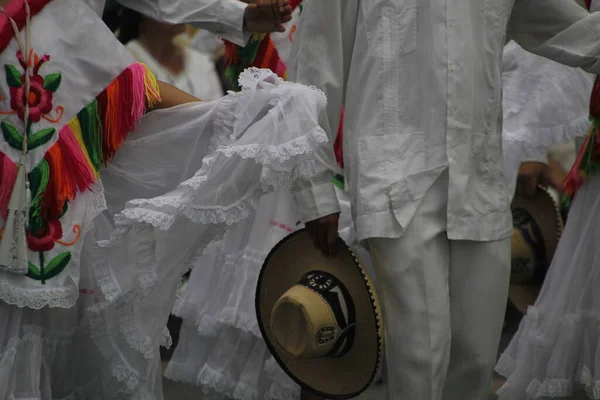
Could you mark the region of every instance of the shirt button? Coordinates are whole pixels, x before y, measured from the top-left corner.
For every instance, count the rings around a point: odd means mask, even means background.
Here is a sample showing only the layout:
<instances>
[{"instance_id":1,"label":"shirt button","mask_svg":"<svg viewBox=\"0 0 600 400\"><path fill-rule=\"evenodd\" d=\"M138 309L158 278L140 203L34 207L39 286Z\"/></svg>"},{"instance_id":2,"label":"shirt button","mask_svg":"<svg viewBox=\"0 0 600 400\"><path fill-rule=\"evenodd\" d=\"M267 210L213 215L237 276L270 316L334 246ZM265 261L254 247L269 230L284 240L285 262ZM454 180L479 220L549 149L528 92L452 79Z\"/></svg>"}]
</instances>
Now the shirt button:
<instances>
[{"instance_id":1,"label":"shirt button","mask_svg":"<svg viewBox=\"0 0 600 400\"><path fill-rule=\"evenodd\" d=\"M456 71L457 68L455 64L450 64L449 67L450 71Z\"/></svg>"},{"instance_id":2,"label":"shirt button","mask_svg":"<svg viewBox=\"0 0 600 400\"><path fill-rule=\"evenodd\" d=\"M456 21L454 20L450 20L449 23L450 27L455 27L456 25Z\"/></svg>"},{"instance_id":3,"label":"shirt button","mask_svg":"<svg viewBox=\"0 0 600 400\"><path fill-rule=\"evenodd\" d=\"M385 15L388 17L393 17L394 13L394 11L392 7L387 7L385 10Z\"/></svg>"},{"instance_id":4,"label":"shirt button","mask_svg":"<svg viewBox=\"0 0 600 400\"><path fill-rule=\"evenodd\" d=\"M448 110L448 112L450 115L454 115L456 113L456 109L454 107L450 107Z\"/></svg>"}]
</instances>

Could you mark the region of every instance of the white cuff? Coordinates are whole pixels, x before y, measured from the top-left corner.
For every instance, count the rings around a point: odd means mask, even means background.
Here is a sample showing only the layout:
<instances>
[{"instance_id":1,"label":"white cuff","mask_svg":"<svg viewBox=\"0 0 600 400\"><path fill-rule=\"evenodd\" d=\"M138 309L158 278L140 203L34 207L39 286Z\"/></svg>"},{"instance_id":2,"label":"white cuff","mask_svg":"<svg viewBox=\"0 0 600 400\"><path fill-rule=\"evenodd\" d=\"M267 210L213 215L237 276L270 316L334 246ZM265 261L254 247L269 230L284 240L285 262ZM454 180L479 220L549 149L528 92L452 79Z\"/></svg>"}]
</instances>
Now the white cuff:
<instances>
[{"instance_id":1,"label":"white cuff","mask_svg":"<svg viewBox=\"0 0 600 400\"><path fill-rule=\"evenodd\" d=\"M236 0L221 0L222 9L219 16L219 20L222 25L222 32L216 32L219 36L237 45L242 46L246 45L250 37L249 33L244 32L244 14L248 4L242 1Z\"/></svg>"},{"instance_id":2,"label":"white cuff","mask_svg":"<svg viewBox=\"0 0 600 400\"><path fill-rule=\"evenodd\" d=\"M331 214L340 213L341 209L338 200L334 184L332 183L325 183L322 184L294 192L294 196L298 206L299 216L302 222L308 222Z\"/></svg>"}]
</instances>

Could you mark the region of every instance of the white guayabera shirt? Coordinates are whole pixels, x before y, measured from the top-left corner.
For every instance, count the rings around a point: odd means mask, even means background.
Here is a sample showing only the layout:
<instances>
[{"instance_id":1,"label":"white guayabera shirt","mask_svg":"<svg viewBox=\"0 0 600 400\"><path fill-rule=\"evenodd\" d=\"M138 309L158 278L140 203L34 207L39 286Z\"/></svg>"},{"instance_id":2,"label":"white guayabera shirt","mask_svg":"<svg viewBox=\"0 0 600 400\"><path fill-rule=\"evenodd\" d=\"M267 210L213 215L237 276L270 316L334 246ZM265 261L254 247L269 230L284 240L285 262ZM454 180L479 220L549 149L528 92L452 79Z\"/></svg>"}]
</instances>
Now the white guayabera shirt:
<instances>
[{"instance_id":1,"label":"white guayabera shirt","mask_svg":"<svg viewBox=\"0 0 600 400\"><path fill-rule=\"evenodd\" d=\"M399 237L409 224L425 193L445 168L449 168L450 177L447 212L447 229L449 239L488 241L507 237L512 229L508 192L502 157L502 54L505 43L512 38L529 51L596 74L600 73L600 14L591 14L571 0L307 0L301 15L289 65L289 79L322 88L328 98L328 132L333 143L341 107L345 104L344 141L345 172L349 182L358 240L374 237ZM329 167L335 165L332 148L323 149L320 176L295 188L303 222L339 211Z\"/></svg>"}]
</instances>

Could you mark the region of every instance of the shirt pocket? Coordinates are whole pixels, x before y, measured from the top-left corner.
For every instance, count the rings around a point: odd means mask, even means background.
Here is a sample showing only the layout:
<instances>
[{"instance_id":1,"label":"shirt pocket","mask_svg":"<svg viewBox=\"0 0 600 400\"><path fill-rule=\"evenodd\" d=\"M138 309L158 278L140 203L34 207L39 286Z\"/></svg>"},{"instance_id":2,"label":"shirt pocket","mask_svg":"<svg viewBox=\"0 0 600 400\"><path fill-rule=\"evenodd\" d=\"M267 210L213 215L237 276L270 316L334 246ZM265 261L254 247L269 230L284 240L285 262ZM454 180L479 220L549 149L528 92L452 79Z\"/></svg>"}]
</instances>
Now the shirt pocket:
<instances>
[{"instance_id":1,"label":"shirt pocket","mask_svg":"<svg viewBox=\"0 0 600 400\"><path fill-rule=\"evenodd\" d=\"M390 209L389 197L387 192L390 185L416 173L421 172L425 167L425 143L423 131L413 133L391 134L386 135L362 137L358 139L357 145L358 167L358 185L357 190L360 199L359 214L367 214Z\"/></svg>"},{"instance_id":2,"label":"shirt pocket","mask_svg":"<svg viewBox=\"0 0 600 400\"><path fill-rule=\"evenodd\" d=\"M471 159L467 189L465 196L466 201L479 213L484 214L499 212L506 212L509 208L509 196L503 162L501 136L497 135L489 135L478 133L474 133L471 149Z\"/></svg>"},{"instance_id":3,"label":"shirt pocket","mask_svg":"<svg viewBox=\"0 0 600 400\"><path fill-rule=\"evenodd\" d=\"M393 60L397 61L400 56L416 51L417 46L417 0L365 0L361 2L362 12L364 16L367 39L369 45L368 54L385 62L387 60Z\"/></svg>"}]
</instances>

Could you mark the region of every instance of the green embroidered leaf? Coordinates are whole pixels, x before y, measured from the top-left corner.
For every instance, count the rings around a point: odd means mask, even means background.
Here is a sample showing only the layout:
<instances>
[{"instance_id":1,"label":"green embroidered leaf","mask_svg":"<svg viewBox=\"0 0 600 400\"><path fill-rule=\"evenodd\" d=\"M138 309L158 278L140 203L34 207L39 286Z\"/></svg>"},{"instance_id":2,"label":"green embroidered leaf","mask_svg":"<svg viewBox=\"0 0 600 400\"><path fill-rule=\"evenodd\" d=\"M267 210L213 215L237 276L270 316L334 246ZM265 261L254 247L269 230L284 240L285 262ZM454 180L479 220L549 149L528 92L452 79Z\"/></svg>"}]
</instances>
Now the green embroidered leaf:
<instances>
[{"instance_id":1,"label":"green embroidered leaf","mask_svg":"<svg viewBox=\"0 0 600 400\"><path fill-rule=\"evenodd\" d=\"M28 150L32 150L47 143L53 136L55 132L55 128L47 128L37 132L33 134L29 137L28 146Z\"/></svg>"},{"instance_id":2,"label":"green embroidered leaf","mask_svg":"<svg viewBox=\"0 0 600 400\"><path fill-rule=\"evenodd\" d=\"M35 280L41 280L41 272L39 268L35 265L29 261L28 266L28 271L26 275L27 276Z\"/></svg>"},{"instance_id":3,"label":"green embroidered leaf","mask_svg":"<svg viewBox=\"0 0 600 400\"><path fill-rule=\"evenodd\" d=\"M65 252L60 254L50 261L46 267L44 273L43 279L45 280L50 279L56 276L62 272L71 260L71 252Z\"/></svg>"},{"instance_id":4,"label":"green embroidered leaf","mask_svg":"<svg viewBox=\"0 0 600 400\"><path fill-rule=\"evenodd\" d=\"M5 69L7 80L7 82L10 87L21 87L23 84L22 79L22 75L16 67L12 65L8 64L5 65Z\"/></svg>"},{"instance_id":5,"label":"green embroidered leaf","mask_svg":"<svg viewBox=\"0 0 600 400\"><path fill-rule=\"evenodd\" d=\"M44 89L54 92L59 88L61 81L62 78L60 73L53 73L55 74L51 74L47 75L44 79L43 86Z\"/></svg>"},{"instance_id":6,"label":"green embroidered leaf","mask_svg":"<svg viewBox=\"0 0 600 400\"><path fill-rule=\"evenodd\" d=\"M44 192L45 191L49 181L50 173L49 165L46 160L42 159L38 165L27 175L30 183L30 189L33 197L30 205L29 214L29 223L31 231L36 232L42 228L44 222L42 217L41 202Z\"/></svg>"},{"instance_id":7,"label":"green embroidered leaf","mask_svg":"<svg viewBox=\"0 0 600 400\"><path fill-rule=\"evenodd\" d=\"M2 130L4 138L9 145L14 148L18 150L22 150L23 144L23 138L17 129L11 124L7 122L1 122L0 126Z\"/></svg>"},{"instance_id":8,"label":"green embroidered leaf","mask_svg":"<svg viewBox=\"0 0 600 400\"><path fill-rule=\"evenodd\" d=\"M68 201L65 201L64 206L62 212L62 213L59 217L60 220L67 212L69 207L68 208L69 204Z\"/></svg>"},{"instance_id":9,"label":"green embroidered leaf","mask_svg":"<svg viewBox=\"0 0 600 400\"><path fill-rule=\"evenodd\" d=\"M43 158L31 171L28 175L28 177L30 184L30 189L33 196L32 203L40 200L49 182L50 172L50 168L48 162Z\"/></svg>"}]
</instances>

